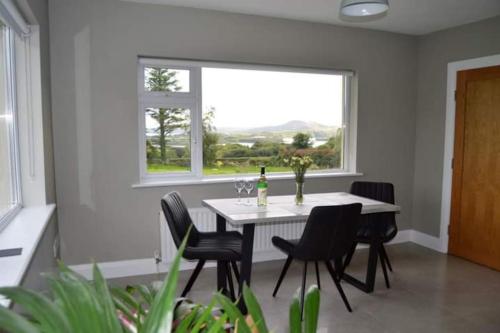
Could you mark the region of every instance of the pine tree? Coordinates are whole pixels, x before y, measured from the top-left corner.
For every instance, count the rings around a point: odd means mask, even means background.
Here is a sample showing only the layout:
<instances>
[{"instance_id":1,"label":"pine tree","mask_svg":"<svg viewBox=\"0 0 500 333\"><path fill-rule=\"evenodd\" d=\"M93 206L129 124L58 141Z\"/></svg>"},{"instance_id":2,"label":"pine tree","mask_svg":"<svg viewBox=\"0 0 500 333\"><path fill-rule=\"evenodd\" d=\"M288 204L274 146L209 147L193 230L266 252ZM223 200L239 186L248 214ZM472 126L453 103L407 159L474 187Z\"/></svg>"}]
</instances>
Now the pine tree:
<instances>
[{"instance_id":1,"label":"pine tree","mask_svg":"<svg viewBox=\"0 0 500 333\"><path fill-rule=\"evenodd\" d=\"M167 137L175 130L181 128L187 128L188 124L186 123L188 116L183 108L147 108L146 113L158 123L158 127L153 130L158 134L159 140L160 159L162 164L167 164ZM176 77L177 72L162 68L149 68L147 72L146 87L149 91L160 92L175 92L180 90L179 82Z\"/></svg>"}]
</instances>

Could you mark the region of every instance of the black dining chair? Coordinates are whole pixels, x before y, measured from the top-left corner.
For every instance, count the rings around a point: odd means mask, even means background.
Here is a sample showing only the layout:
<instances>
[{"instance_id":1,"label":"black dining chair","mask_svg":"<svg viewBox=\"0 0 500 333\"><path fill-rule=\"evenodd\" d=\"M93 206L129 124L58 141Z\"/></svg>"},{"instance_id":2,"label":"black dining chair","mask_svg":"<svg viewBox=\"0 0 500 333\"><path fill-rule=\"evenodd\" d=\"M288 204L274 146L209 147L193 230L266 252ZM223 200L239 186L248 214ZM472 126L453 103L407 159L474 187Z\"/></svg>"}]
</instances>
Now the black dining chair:
<instances>
[{"instance_id":1,"label":"black dining chair","mask_svg":"<svg viewBox=\"0 0 500 333\"><path fill-rule=\"evenodd\" d=\"M188 235L187 243L182 257L188 260L199 260L181 295L184 297L190 290L196 280L206 261L216 261L224 263L231 297L235 300L235 295L232 277L231 268L232 267L236 280L239 281L239 273L236 262L241 261L242 235L238 232L234 231L226 232L200 232L193 223L184 202L178 192L171 192L164 196L161 201L162 209L176 247L179 248L184 238Z\"/></svg>"},{"instance_id":2,"label":"black dining chair","mask_svg":"<svg viewBox=\"0 0 500 333\"><path fill-rule=\"evenodd\" d=\"M291 263L295 259L304 262L301 295L301 304L303 309L306 279L308 262L315 262L316 266L317 279L319 277L317 265L317 262L324 262L337 288L348 311L353 312L340 283L343 273L343 264L342 260L351 248L356 236L358 228L358 221L362 206L360 203L335 206L319 206L313 208L307 221L301 238L297 240L287 240L277 236L272 237L272 241L274 245L288 256L285 263L273 293L274 298ZM335 262L333 267L331 261Z\"/></svg>"},{"instance_id":3,"label":"black dining chair","mask_svg":"<svg viewBox=\"0 0 500 333\"><path fill-rule=\"evenodd\" d=\"M349 265L356 249L357 243L369 244L372 237L372 232L378 232L382 243L379 249L379 256L384 277L387 288L390 288L389 280L386 267L387 266L392 273L392 266L383 244L392 240L396 235L398 231L394 212L387 213L367 214L361 216L359 228L357 233L356 240L348 254L345 261L345 266ZM393 204L395 203L394 188L393 183L377 182L357 181L352 183L350 193L356 195L383 202Z\"/></svg>"}]
</instances>

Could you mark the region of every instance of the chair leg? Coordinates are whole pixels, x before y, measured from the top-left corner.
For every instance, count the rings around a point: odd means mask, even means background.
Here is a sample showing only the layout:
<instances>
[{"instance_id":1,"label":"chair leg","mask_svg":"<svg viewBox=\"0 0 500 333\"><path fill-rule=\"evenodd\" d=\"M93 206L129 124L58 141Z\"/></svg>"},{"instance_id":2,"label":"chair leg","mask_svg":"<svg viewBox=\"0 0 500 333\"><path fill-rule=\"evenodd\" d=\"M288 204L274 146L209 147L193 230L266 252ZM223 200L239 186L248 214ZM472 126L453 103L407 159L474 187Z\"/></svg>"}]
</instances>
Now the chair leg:
<instances>
[{"instance_id":1,"label":"chair leg","mask_svg":"<svg viewBox=\"0 0 500 333\"><path fill-rule=\"evenodd\" d=\"M307 272L307 267L308 263L306 260L304 263L303 277L302 282L301 295L301 299L300 303L301 307L301 320L303 320L304 304L304 300L306 284Z\"/></svg>"},{"instance_id":2,"label":"chair leg","mask_svg":"<svg viewBox=\"0 0 500 333\"><path fill-rule=\"evenodd\" d=\"M342 262L342 258L338 258L333 260L334 268L337 278L340 281L342 279L344 272L345 267L344 266Z\"/></svg>"},{"instance_id":3,"label":"chair leg","mask_svg":"<svg viewBox=\"0 0 500 333\"><path fill-rule=\"evenodd\" d=\"M231 265L237 282L238 280L239 282L240 277L239 276L239 272L238 267L235 261L231 261Z\"/></svg>"},{"instance_id":4,"label":"chair leg","mask_svg":"<svg viewBox=\"0 0 500 333\"><path fill-rule=\"evenodd\" d=\"M288 269L293 259L291 256L288 256L278 280L278 281L273 292L273 297L275 297L277 292Z\"/></svg>"},{"instance_id":5,"label":"chair leg","mask_svg":"<svg viewBox=\"0 0 500 333\"><path fill-rule=\"evenodd\" d=\"M232 274L231 271L229 263L227 261L223 263L226 267L227 277L229 288L230 296L233 301L235 301L236 300L234 287Z\"/></svg>"},{"instance_id":6,"label":"chair leg","mask_svg":"<svg viewBox=\"0 0 500 333\"><path fill-rule=\"evenodd\" d=\"M181 295L181 297L185 297L186 295L191 289L199 274L203 267L205 263L205 260L199 260L196 267L195 268L184 289Z\"/></svg>"},{"instance_id":7,"label":"chair leg","mask_svg":"<svg viewBox=\"0 0 500 333\"><path fill-rule=\"evenodd\" d=\"M353 312L352 311L351 307L347 299L339 280L338 281L337 275L332 266L330 262L331 261L325 261L325 264L333 280L333 281L337 288L345 305L349 312Z\"/></svg>"},{"instance_id":8,"label":"chair leg","mask_svg":"<svg viewBox=\"0 0 500 333\"><path fill-rule=\"evenodd\" d=\"M319 270L318 263L319 262L315 261L315 266L316 274L318 289L322 290L321 289L320 280Z\"/></svg>"},{"instance_id":9,"label":"chair leg","mask_svg":"<svg viewBox=\"0 0 500 333\"><path fill-rule=\"evenodd\" d=\"M381 251L383 255L388 268L389 268L390 273L391 272L393 272L392 266L391 264L388 256L384 246L383 245L380 247L380 251Z\"/></svg>"},{"instance_id":10,"label":"chair leg","mask_svg":"<svg viewBox=\"0 0 500 333\"><path fill-rule=\"evenodd\" d=\"M385 259L381 251L379 251L379 253L380 261L384 276L385 282L387 288L390 288L390 285L387 271L385 263Z\"/></svg>"},{"instance_id":11,"label":"chair leg","mask_svg":"<svg viewBox=\"0 0 500 333\"><path fill-rule=\"evenodd\" d=\"M344 270L350 263L355 252L357 246L357 242L354 242L352 246L350 251L348 253L345 259L344 264Z\"/></svg>"}]
</instances>

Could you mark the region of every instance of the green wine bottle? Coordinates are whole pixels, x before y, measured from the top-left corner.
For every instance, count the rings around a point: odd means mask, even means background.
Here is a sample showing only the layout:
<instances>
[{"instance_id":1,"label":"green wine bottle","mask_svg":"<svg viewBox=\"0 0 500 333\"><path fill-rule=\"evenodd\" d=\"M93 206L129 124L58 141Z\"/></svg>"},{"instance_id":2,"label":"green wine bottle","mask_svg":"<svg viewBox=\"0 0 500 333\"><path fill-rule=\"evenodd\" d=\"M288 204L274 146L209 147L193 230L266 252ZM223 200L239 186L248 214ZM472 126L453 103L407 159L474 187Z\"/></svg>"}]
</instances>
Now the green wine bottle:
<instances>
[{"instance_id":1,"label":"green wine bottle","mask_svg":"<svg viewBox=\"0 0 500 333\"><path fill-rule=\"evenodd\" d=\"M261 166L261 174L259 179L256 185L257 191L257 205L260 206L266 206L267 204L267 200L268 184L267 180L265 176L265 166Z\"/></svg>"}]
</instances>

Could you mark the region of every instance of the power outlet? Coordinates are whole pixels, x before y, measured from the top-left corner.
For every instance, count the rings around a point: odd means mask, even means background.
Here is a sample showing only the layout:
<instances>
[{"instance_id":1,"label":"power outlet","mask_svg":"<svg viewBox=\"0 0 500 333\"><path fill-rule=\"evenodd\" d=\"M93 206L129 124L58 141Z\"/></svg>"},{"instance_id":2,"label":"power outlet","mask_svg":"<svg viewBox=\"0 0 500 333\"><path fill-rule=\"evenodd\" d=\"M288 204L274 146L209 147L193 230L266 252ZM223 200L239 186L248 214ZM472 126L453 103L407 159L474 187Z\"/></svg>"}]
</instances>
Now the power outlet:
<instances>
[{"instance_id":1,"label":"power outlet","mask_svg":"<svg viewBox=\"0 0 500 333\"><path fill-rule=\"evenodd\" d=\"M162 260L160 252L161 251L155 250L153 254L155 261L156 264L159 264Z\"/></svg>"}]
</instances>

